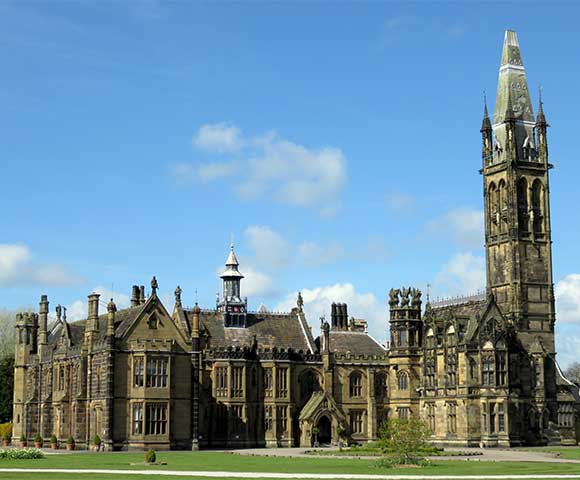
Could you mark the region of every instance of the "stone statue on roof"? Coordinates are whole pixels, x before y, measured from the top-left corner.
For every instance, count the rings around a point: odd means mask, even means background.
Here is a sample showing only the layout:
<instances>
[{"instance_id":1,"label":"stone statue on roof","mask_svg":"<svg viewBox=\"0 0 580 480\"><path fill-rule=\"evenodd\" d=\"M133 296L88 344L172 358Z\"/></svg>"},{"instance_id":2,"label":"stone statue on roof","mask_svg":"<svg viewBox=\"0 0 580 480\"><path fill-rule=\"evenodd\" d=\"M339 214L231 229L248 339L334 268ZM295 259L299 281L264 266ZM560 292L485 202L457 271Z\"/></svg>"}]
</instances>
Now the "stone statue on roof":
<instances>
[{"instance_id":1,"label":"stone statue on roof","mask_svg":"<svg viewBox=\"0 0 580 480\"><path fill-rule=\"evenodd\" d=\"M174 292L175 298L176 305L177 304L181 305L181 298L182 290L178 284Z\"/></svg>"},{"instance_id":2,"label":"stone statue on roof","mask_svg":"<svg viewBox=\"0 0 580 480\"><path fill-rule=\"evenodd\" d=\"M304 302L302 297L301 292L298 292L297 302L297 306L301 311L303 308Z\"/></svg>"},{"instance_id":3,"label":"stone statue on roof","mask_svg":"<svg viewBox=\"0 0 580 480\"><path fill-rule=\"evenodd\" d=\"M401 307L407 307L409 304L410 288L405 287L402 289L401 296Z\"/></svg>"},{"instance_id":4,"label":"stone statue on roof","mask_svg":"<svg viewBox=\"0 0 580 480\"><path fill-rule=\"evenodd\" d=\"M151 282L152 295L156 294L156 290L158 289L158 283L155 276L153 276Z\"/></svg>"},{"instance_id":5,"label":"stone statue on roof","mask_svg":"<svg viewBox=\"0 0 580 480\"><path fill-rule=\"evenodd\" d=\"M399 304L399 297L400 291L401 290L392 288L389 292L389 306L392 308L397 307Z\"/></svg>"},{"instance_id":6,"label":"stone statue on roof","mask_svg":"<svg viewBox=\"0 0 580 480\"><path fill-rule=\"evenodd\" d=\"M411 306L415 308L420 308L422 303L421 296L422 296L422 292L418 289L417 288L413 288L411 292L412 294L412 299Z\"/></svg>"}]
</instances>

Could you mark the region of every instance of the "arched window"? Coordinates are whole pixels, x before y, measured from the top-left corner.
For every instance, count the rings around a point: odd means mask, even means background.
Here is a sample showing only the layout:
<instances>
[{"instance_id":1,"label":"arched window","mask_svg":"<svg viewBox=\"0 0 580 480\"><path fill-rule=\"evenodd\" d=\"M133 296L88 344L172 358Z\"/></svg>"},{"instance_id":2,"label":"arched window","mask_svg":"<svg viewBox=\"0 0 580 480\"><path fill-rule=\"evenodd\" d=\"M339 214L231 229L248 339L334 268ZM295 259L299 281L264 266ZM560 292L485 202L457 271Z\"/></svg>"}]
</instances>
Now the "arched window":
<instances>
[{"instance_id":1,"label":"arched window","mask_svg":"<svg viewBox=\"0 0 580 480\"><path fill-rule=\"evenodd\" d=\"M358 398L362 396L362 387L363 381L361 372L355 372L350 375L350 379L349 390L351 398Z\"/></svg>"},{"instance_id":2,"label":"arched window","mask_svg":"<svg viewBox=\"0 0 580 480\"><path fill-rule=\"evenodd\" d=\"M401 372L398 377L398 389L401 390L407 390L409 382L408 375L406 372Z\"/></svg>"},{"instance_id":3,"label":"arched window","mask_svg":"<svg viewBox=\"0 0 580 480\"><path fill-rule=\"evenodd\" d=\"M496 355L496 384L501 386L506 385L507 379L507 361L505 352L498 352Z\"/></svg>"},{"instance_id":4,"label":"arched window","mask_svg":"<svg viewBox=\"0 0 580 480\"><path fill-rule=\"evenodd\" d=\"M456 353L452 352L447 354L447 366L446 364L447 372L447 381L448 386L453 387L457 386L457 358Z\"/></svg>"},{"instance_id":5,"label":"arched window","mask_svg":"<svg viewBox=\"0 0 580 480\"><path fill-rule=\"evenodd\" d=\"M498 225L497 218L498 207L497 200L497 191L495 183L492 182L489 187L488 194L488 216L489 234L493 235L497 234L497 229Z\"/></svg>"},{"instance_id":6,"label":"arched window","mask_svg":"<svg viewBox=\"0 0 580 480\"><path fill-rule=\"evenodd\" d=\"M528 217L528 186L526 178L523 177L519 179L517 186L518 206L518 222L520 231L525 232L529 232Z\"/></svg>"},{"instance_id":7,"label":"arched window","mask_svg":"<svg viewBox=\"0 0 580 480\"><path fill-rule=\"evenodd\" d=\"M499 231L501 234L504 230L504 222L501 220L502 212L507 209L507 190L505 181L502 179L498 185L498 214L499 212L498 223Z\"/></svg>"},{"instance_id":8,"label":"arched window","mask_svg":"<svg viewBox=\"0 0 580 480\"><path fill-rule=\"evenodd\" d=\"M532 185L532 196L533 222L533 229L534 233L542 233L543 229L542 227L543 223L543 187L541 181L537 178Z\"/></svg>"}]
</instances>

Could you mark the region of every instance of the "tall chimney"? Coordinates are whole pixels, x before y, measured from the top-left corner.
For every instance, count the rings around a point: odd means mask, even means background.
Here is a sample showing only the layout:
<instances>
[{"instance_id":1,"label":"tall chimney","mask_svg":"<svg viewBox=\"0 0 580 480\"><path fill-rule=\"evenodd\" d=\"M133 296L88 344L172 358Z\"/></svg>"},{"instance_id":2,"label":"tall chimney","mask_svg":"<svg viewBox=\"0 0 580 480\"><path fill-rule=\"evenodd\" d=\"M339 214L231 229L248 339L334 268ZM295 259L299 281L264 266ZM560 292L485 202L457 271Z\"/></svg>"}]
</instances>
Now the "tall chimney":
<instances>
[{"instance_id":1,"label":"tall chimney","mask_svg":"<svg viewBox=\"0 0 580 480\"><path fill-rule=\"evenodd\" d=\"M107 336L110 337L114 336L114 331L115 313L117 310L116 306L112 298L108 304L107 309L108 314L107 325Z\"/></svg>"},{"instance_id":2,"label":"tall chimney","mask_svg":"<svg viewBox=\"0 0 580 480\"><path fill-rule=\"evenodd\" d=\"M42 350L43 346L47 345L47 320L49 308L49 303L46 295L41 295L41 299L39 305L39 336L38 343Z\"/></svg>"},{"instance_id":3,"label":"tall chimney","mask_svg":"<svg viewBox=\"0 0 580 480\"><path fill-rule=\"evenodd\" d=\"M138 285L133 285L132 288L131 303L131 307L134 307L139 306L139 298L140 294Z\"/></svg>"},{"instance_id":4,"label":"tall chimney","mask_svg":"<svg viewBox=\"0 0 580 480\"><path fill-rule=\"evenodd\" d=\"M142 284L140 287L139 294L139 299L140 305L144 304L145 302L145 288Z\"/></svg>"},{"instance_id":5,"label":"tall chimney","mask_svg":"<svg viewBox=\"0 0 580 480\"><path fill-rule=\"evenodd\" d=\"M88 332L98 332L98 318L99 314L98 311L99 299L100 295L96 293L93 293L88 296L88 314L87 323L85 331Z\"/></svg>"}]
</instances>

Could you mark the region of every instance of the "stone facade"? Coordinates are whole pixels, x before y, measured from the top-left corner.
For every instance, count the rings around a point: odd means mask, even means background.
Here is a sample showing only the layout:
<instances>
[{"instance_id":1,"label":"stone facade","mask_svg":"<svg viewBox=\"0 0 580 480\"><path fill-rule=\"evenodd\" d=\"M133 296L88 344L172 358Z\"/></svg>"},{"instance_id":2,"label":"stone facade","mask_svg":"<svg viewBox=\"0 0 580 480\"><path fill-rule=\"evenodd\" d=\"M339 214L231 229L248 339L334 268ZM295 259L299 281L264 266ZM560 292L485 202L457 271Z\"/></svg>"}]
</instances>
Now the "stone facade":
<instances>
[{"instance_id":1,"label":"stone facade","mask_svg":"<svg viewBox=\"0 0 580 480\"><path fill-rule=\"evenodd\" d=\"M341 437L364 443L377 438L380 423L388 418L421 417L429 427L435 444L491 447L548 444L577 444L579 389L564 378L556 362L549 198L547 124L541 104L534 120L516 33L506 32L493 126L485 109L482 127L487 294L422 306L422 293L413 287L389 291L391 345L382 345L368 334L365 321L349 317L346 304L332 304L330 322L322 319L320 336L314 338L304 312L301 295L290 313L248 312L246 299L241 297L242 274L232 245L223 274L223 294L213 309L187 308L182 304L182 290L177 286L171 313L157 296L158 283L154 276L148 298L143 287L133 286L130 308L118 310L112 299L106 306L106 313L99 314L100 295L89 294L87 320L69 323L61 306L56 307L56 321L48 328L49 302L42 295L39 312L18 314L14 396L14 436L32 438L37 432L46 438L54 434L62 441L72 435L78 444L87 446L96 434L101 438L105 449L310 446L315 442L336 443Z\"/></svg>"}]
</instances>

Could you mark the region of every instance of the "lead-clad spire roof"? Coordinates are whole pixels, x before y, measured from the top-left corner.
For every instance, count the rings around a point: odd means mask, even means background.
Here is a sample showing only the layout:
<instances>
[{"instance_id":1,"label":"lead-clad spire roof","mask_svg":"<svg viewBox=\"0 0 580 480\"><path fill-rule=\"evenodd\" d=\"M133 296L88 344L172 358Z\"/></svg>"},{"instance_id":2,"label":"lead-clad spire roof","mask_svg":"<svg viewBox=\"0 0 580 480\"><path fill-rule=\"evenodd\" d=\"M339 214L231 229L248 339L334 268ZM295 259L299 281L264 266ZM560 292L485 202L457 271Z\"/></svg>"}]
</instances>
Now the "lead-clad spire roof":
<instances>
[{"instance_id":1,"label":"lead-clad spire roof","mask_svg":"<svg viewBox=\"0 0 580 480\"><path fill-rule=\"evenodd\" d=\"M239 272L238 267L239 267L239 263L234 251L234 246L235 245L231 244L230 251L225 264L226 270L219 276L222 278L244 278L243 274Z\"/></svg>"},{"instance_id":2,"label":"lead-clad spire roof","mask_svg":"<svg viewBox=\"0 0 580 480\"><path fill-rule=\"evenodd\" d=\"M513 116L516 121L535 122L527 81L526 75L521 55L520 48L516 32L508 30L505 33L501 59L494 116L493 120L494 126L503 123L508 115L510 105L513 112Z\"/></svg>"}]
</instances>

